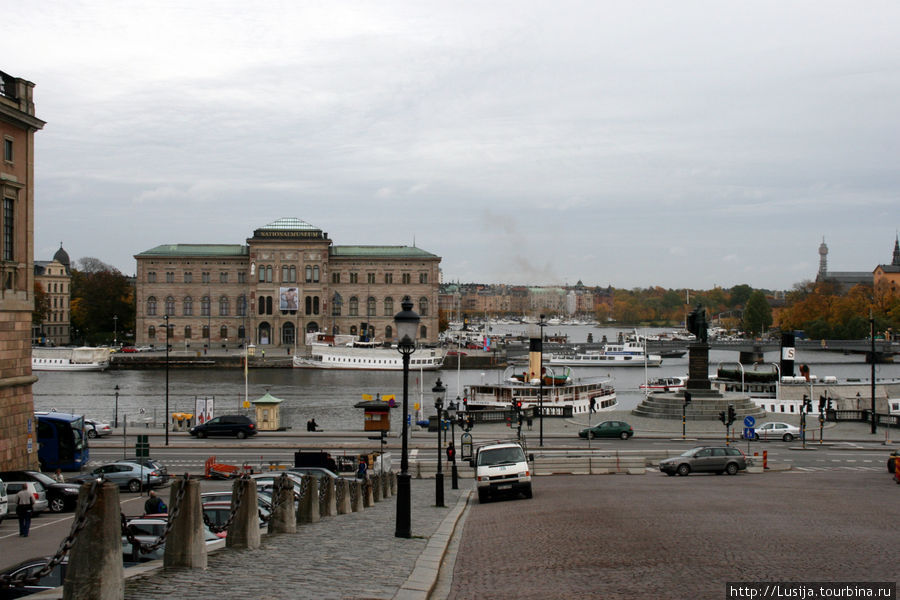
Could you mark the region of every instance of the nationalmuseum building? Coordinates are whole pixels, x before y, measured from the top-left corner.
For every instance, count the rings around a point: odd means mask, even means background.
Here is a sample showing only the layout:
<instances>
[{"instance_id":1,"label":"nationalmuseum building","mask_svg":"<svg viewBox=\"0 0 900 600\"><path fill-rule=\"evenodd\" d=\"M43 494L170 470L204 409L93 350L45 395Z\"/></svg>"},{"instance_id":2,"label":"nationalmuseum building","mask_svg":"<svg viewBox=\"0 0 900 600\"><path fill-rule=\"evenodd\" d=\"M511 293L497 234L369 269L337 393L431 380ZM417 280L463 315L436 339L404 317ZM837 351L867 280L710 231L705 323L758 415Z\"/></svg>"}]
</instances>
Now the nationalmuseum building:
<instances>
[{"instance_id":1,"label":"nationalmuseum building","mask_svg":"<svg viewBox=\"0 0 900 600\"><path fill-rule=\"evenodd\" d=\"M245 245L187 244L162 245L136 255L136 345L165 345L167 322L172 349L235 348L247 343L257 345L257 351L278 348L284 353L298 352L306 340L302 332L362 335L380 341L396 341L393 319L404 297L409 296L421 318L418 341L436 343L438 334L438 297L440 257L418 248L403 246L335 246L325 232L297 218L283 218L254 231Z\"/></svg>"}]
</instances>

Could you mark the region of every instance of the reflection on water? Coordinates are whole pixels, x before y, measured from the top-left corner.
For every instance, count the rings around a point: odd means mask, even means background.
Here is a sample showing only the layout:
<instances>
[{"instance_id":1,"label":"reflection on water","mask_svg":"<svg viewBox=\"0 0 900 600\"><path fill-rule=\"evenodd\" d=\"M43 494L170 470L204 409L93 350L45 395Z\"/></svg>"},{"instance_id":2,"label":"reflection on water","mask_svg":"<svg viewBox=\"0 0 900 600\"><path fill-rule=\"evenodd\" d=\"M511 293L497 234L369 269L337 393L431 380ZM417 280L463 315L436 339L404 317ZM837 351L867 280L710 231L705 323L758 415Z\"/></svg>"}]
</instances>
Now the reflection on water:
<instances>
[{"instance_id":1,"label":"reflection on water","mask_svg":"<svg viewBox=\"0 0 900 600\"><path fill-rule=\"evenodd\" d=\"M285 401L281 406L284 424L300 430L311 417L324 429L363 430L363 411L352 407L366 394L396 395L398 408L392 411L392 431L400 432L403 377L401 372L374 372L298 369L256 369L249 372L247 388L250 401L268 392ZM38 372L39 380L33 387L36 409L80 413L112 422L114 417L115 387L119 387L119 421L127 414L130 422L144 409L144 414L162 420L165 406L165 371L136 370L87 373ZM215 370L169 369L169 412L193 412L195 396L215 396L216 415L240 411L245 397L243 369ZM439 376L446 386L448 400L462 394L462 388L471 383L500 381L504 370L490 369L409 373L410 412L416 403L423 402L425 415L434 413L432 388ZM852 377L868 379L872 367L864 363L862 356L798 350L798 363L807 363L817 376L834 375L841 379ZM642 399L638 387L645 379L645 369L632 367L576 369L575 377L608 377L616 389L621 409L632 409ZM646 369L649 377L687 374L688 360L686 356L679 359L665 359L661 367ZM594 340L605 334L612 340L617 330L582 327L546 328L545 333L568 332L572 340L585 341L587 331L594 331ZM718 362L738 360L737 351L711 351L709 371L714 372ZM900 378L900 364L876 365L876 378ZM778 351L765 354L766 362L776 362L779 355Z\"/></svg>"}]
</instances>

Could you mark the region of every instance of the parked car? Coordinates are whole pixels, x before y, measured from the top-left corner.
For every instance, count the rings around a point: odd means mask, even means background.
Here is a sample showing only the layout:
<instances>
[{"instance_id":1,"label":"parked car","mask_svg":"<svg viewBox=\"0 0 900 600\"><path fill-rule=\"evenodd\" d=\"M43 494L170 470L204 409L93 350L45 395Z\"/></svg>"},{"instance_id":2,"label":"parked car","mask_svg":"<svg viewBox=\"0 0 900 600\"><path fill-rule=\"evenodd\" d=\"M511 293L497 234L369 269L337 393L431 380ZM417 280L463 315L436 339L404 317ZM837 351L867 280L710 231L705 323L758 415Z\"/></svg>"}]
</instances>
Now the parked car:
<instances>
[{"instance_id":1,"label":"parked car","mask_svg":"<svg viewBox=\"0 0 900 600\"><path fill-rule=\"evenodd\" d=\"M121 348L120 352L125 353L134 353L138 352L138 349L133 346L125 346Z\"/></svg>"},{"instance_id":2,"label":"parked car","mask_svg":"<svg viewBox=\"0 0 900 600\"><path fill-rule=\"evenodd\" d=\"M135 463L151 469L157 471L162 479L162 483L164 484L168 483L169 477L167 467L158 460L150 458L142 458L136 458L120 459L114 462L127 463Z\"/></svg>"},{"instance_id":3,"label":"parked car","mask_svg":"<svg viewBox=\"0 0 900 600\"><path fill-rule=\"evenodd\" d=\"M634 435L633 429L628 423L620 421L604 421L592 427L583 429L578 434L580 438L619 438L626 440Z\"/></svg>"},{"instance_id":4,"label":"parked car","mask_svg":"<svg viewBox=\"0 0 900 600\"><path fill-rule=\"evenodd\" d=\"M204 438L208 436L234 436L241 440L257 433L256 425L254 421L248 417L243 415L222 415L196 425L189 430L190 435L200 438Z\"/></svg>"},{"instance_id":5,"label":"parked car","mask_svg":"<svg viewBox=\"0 0 900 600\"><path fill-rule=\"evenodd\" d=\"M8 498L6 488L6 484L0 478L0 524L7 517L8 511Z\"/></svg>"},{"instance_id":6,"label":"parked car","mask_svg":"<svg viewBox=\"0 0 900 600\"><path fill-rule=\"evenodd\" d=\"M328 477L336 479L340 478L340 476L331 470L324 467L294 467L287 470L289 473L293 473L299 475L310 475L319 479L323 477Z\"/></svg>"},{"instance_id":7,"label":"parked car","mask_svg":"<svg viewBox=\"0 0 900 600\"><path fill-rule=\"evenodd\" d=\"M7 494L8 498L8 512L15 514L18 503L15 496L24 486L35 499L33 507L33 511L35 515L48 510L48 504L45 487L40 483L35 481L6 481Z\"/></svg>"},{"instance_id":8,"label":"parked car","mask_svg":"<svg viewBox=\"0 0 900 600\"><path fill-rule=\"evenodd\" d=\"M754 435L754 440L767 439L780 439L786 442L790 442L796 437L800 437L801 433L800 428L791 424L782 422L772 422L759 425L755 430Z\"/></svg>"},{"instance_id":9,"label":"parked car","mask_svg":"<svg viewBox=\"0 0 900 600\"><path fill-rule=\"evenodd\" d=\"M168 520L168 515L150 515L142 517L129 519L126 523L126 528L135 540L144 545L154 544L164 533ZM129 562L139 562L162 559L164 555L165 543L148 553L141 553L139 548L135 548L133 544L126 535L122 535L122 544L123 560ZM210 530L208 526L204 525L204 539L207 547L223 538Z\"/></svg>"},{"instance_id":10,"label":"parked car","mask_svg":"<svg viewBox=\"0 0 900 600\"><path fill-rule=\"evenodd\" d=\"M49 510L53 512L62 512L68 510L74 510L77 504L79 489L78 484L58 482L49 476L38 471L5 471L0 473L0 479L7 481L31 481L40 483L45 489Z\"/></svg>"},{"instance_id":11,"label":"parked car","mask_svg":"<svg viewBox=\"0 0 900 600\"><path fill-rule=\"evenodd\" d=\"M108 424L95 419L89 419L85 418L84 421L86 433L89 438L96 438L111 435L112 431L112 427Z\"/></svg>"},{"instance_id":12,"label":"parked car","mask_svg":"<svg viewBox=\"0 0 900 600\"><path fill-rule=\"evenodd\" d=\"M99 478L115 483L120 487L132 492L139 492L147 487L156 487L162 485L162 478L159 472L154 469L132 462L117 462L97 467L89 473L74 477L69 481L80 483Z\"/></svg>"},{"instance_id":13,"label":"parked car","mask_svg":"<svg viewBox=\"0 0 900 600\"><path fill-rule=\"evenodd\" d=\"M207 492L201 494L201 504L221 502L225 502L230 504L232 500L233 492L229 491ZM270 494L262 491L257 491L257 502L260 510L270 514L272 510L272 498Z\"/></svg>"},{"instance_id":14,"label":"parked car","mask_svg":"<svg viewBox=\"0 0 900 600\"><path fill-rule=\"evenodd\" d=\"M214 527L221 528L226 524L231 513L231 500L225 501L203 502L202 509L205 522ZM261 528L265 526L268 518L271 513L270 509L258 507L258 513L259 517L258 521Z\"/></svg>"},{"instance_id":15,"label":"parked car","mask_svg":"<svg viewBox=\"0 0 900 600\"><path fill-rule=\"evenodd\" d=\"M48 573L37 581L23 586L14 586L6 588L0 588L0 599L11 599L24 597L29 595L63 586L68 564L68 557L66 557ZM0 574L5 577L29 577L44 568L50 561L52 557L48 556L42 556L24 560L4 570Z\"/></svg>"},{"instance_id":16,"label":"parked car","mask_svg":"<svg viewBox=\"0 0 900 600\"><path fill-rule=\"evenodd\" d=\"M730 475L735 475L740 471L746 469L747 464L745 456L738 448L732 447L715 446L713 447L697 447L687 451L679 456L660 460L659 465L660 471L672 476L676 474L685 476L693 472L703 472L726 473Z\"/></svg>"}]
</instances>

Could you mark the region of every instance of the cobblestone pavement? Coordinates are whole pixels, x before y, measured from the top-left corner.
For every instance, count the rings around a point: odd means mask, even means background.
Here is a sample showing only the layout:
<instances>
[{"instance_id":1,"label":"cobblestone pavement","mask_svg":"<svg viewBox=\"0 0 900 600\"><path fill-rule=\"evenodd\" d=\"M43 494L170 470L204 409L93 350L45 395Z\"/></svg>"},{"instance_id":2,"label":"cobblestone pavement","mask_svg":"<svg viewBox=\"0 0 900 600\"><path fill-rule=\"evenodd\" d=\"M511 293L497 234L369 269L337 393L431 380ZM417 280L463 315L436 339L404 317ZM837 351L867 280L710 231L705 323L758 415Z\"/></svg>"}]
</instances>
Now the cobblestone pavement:
<instances>
[{"instance_id":1,"label":"cobblestone pavement","mask_svg":"<svg viewBox=\"0 0 900 600\"><path fill-rule=\"evenodd\" d=\"M559 476L538 478L534 485L534 499L472 504L466 516L453 574L449 599L605 598L724 599L726 582L789 581L898 582L896 524L900 518L899 487L885 473L849 472L809 473L805 478L697 475L672 478L650 472L642 476Z\"/></svg>"},{"instance_id":2,"label":"cobblestone pavement","mask_svg":"<svg viewBox=\"0 0 900 600\"><path fill-rule=\"evenodd\" d=\"M345 599L392 599L408 577L431 536L462 494L469 493L471 482L462 483L459 490L451 490L448 480L445 491L445 508L434 507L434 479L412 479L412 539L395 538L396 512L396 497L392 496L360 512L324 518L318 523L298 526L298 533L263 536L261 547L253 550L226 549L210 554L207 570L172 569L162 570L127 580L125 597L133 599L175 597L182 599L279 599L288 598Z\"/></svg>"}]
</instances>

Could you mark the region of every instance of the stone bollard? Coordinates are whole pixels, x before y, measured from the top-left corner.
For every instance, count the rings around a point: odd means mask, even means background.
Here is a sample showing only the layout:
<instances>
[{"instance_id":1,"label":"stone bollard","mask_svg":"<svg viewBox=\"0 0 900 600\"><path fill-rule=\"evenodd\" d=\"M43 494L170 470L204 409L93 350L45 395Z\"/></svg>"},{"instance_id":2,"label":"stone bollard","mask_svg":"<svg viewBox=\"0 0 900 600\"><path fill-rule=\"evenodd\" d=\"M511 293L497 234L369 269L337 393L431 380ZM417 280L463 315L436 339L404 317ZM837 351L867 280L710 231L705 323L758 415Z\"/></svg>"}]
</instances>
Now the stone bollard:
<instances>
[{"instance_id":1,"label":"stone bollard","mask_svg":"<svg viewBox=\"0 0 900 600\"><path fill-rule=\"evenodd\" d=\"M374 502L380 502L382 498L381 497L381 493L382 487L381 482L381 478L380 474L373 474L370 479L370 483L372 487L372 491L373 497Z\"/></svg>"},{"instance_id":2,"label":"stone bollard","mask_svg":"<svg viewBox=\"0 0 900 600\"><path fill-rule=\"evenodd\" d=\"M327 517L335 516L337 512L335 494L335 479L329 476L327 477L323 477L319 480L319 484L324 486L324 493L321 499L320 510L320 516Z\"/></svg>"},{"instance_id":3,"label":"stone bollard","mask_svg":"<svg viewBox=\"0 0 900 600\"><path fill-rule=\"evenodd\" d=\"M253 549L260 547L261 541L258 512L258 499L256 482L248 478L239 478L234 483L232 493L232 508L240 496L240 503L227 533L226 540L226 548Z\"/></svg>"},{"instance_id":4,"label":"stone bollard","mask_svg":"<svg viewBox=\"0 0 900 600\"><path fill-rule=\"evenodd\" d=\"M361 512L364 508L364 503L365 487L362 480L357 479L349 483L354 489L355 494L352 500L352 512Z\"/></svg>"},{"instance_id":5,"label":"stone bollard","mask_svg":"<svg viewBox=\"0 0 900 600\"><path fill-rule=\"evenodd\" d=\"M382 488L382 497L386 499L391 496L390 480L390 471L386 472L382 472L380 476Z\"/></svg>"},{"instance_id":6,"label":"stone bollard","mask_svg":"<svg viewBox=\"0 0 900 600\"><path fill-rule=\"evenodd\" d=\"M418 461L416 461L416 473L415 478L418 479L422 479L421 463Z\"/></svg>"},{"instance_id":7,"label":"stone bollard","mask_svg":"<svg viewBox=\"0 0 900 600\"><path fill-rule=\"evenodd\" d=\"M93 600L120 599L124 597L124 577L122 561L121 524L118 485L106 482L98 486L96 502L86 514L84 528L80 530L69 553L69 562L62 595L65 600ZM81 486L76 514L85 506L92 484L90 482Z\"/></svg>"},{"instance_id":8,"label":"stone bollard","mask_svg":"<svg viewBox=\"0 0 900 600\"><path fill-rule=\"evenodd\" d=\"M172 526L167 536L164 551L164 567L184 567L205 569L207 565L207 557L200 491L200 480L177 477L173 482L170 489L170 518L174 515ZM174 505L183 487L184 491L181 501ZM177 514L174 513L177 507Z\"/></svg>"},{"instance_id":9,"label":"stone bollard","mask_svg":"<svg viewBox=\"0 0 900 600\"><path fill-rule=\"evenodd\" d=\"M297 515L297 524L303 524L314 523L320 521L319 505L318 478L308 475L303 475L306 483L304 496L300 499L300 504Z\"/></svg>"},{"instance_id":10,"label":"stone bollard","mask_svg":"<svg viewBox=\"0 0 900 600\"><path fill-rule=\"evenodd\" d=\"M389 471L390 486L390 490L392 495L397 496L397 474L393 471Z\"/></svg>"},{"instance_id":11,"label":"stone bollard","mask_svg":"<svg viewBox=\"0 0 900 600\"><path fill-rule=\"evenodd\" d=\"M278 496L278 503L271 515L268 525L268 533L296 533L297 529L297 517L294 508L294 490L292 482L285 474L280 475L281 487ZM273 501L277 500L273 496Z\"/></svg>"},{"instance_id":12,"label":"stone bollard","mask_svg":"<svg viewBox=\"0 0 900 600\"><path fill-rule=\"evenodd\" d=\"M363 506L366 508L372 507L374 504L374 495L373 490L372 479L368 477L362 481L363 501Z\"/></svg>"},{"instance_id":13,"label":"stone bollard","mask_svg":"<svg viewBox=\"0 0 900 600\"><path fill-rule=\"evenodd\" d=\"M336 507L338 515L352 513L352 511L350 492L350 482L342 477L336 481L336 485L340 491L340 492L336 494L340 499Z\"/></svg>"}]
</instances>

